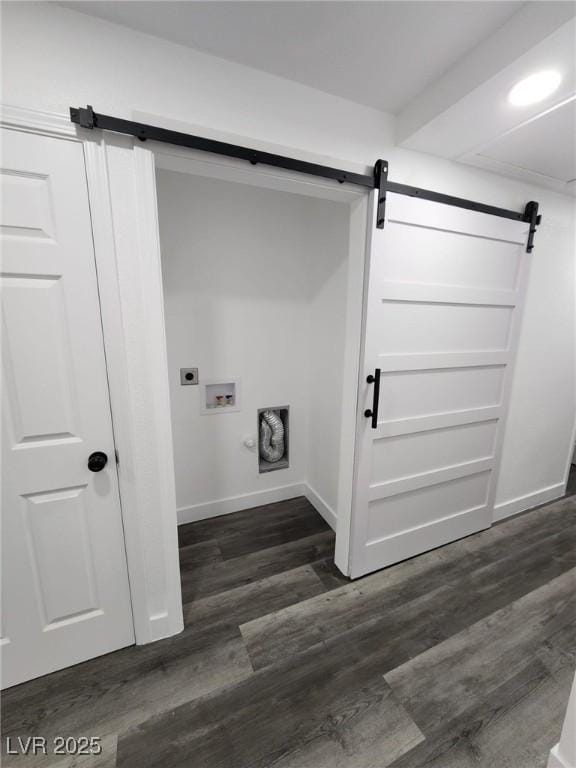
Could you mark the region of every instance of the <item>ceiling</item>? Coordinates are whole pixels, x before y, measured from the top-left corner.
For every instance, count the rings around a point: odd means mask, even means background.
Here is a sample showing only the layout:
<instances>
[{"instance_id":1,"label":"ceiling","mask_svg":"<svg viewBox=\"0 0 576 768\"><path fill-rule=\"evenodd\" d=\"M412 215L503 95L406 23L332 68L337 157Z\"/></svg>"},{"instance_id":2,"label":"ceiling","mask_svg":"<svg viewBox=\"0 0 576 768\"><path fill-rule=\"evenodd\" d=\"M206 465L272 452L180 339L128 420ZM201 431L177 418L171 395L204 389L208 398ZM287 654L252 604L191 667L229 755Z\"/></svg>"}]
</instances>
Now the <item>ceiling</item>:
<instances>
[{"instance_id":1,"label":"ceiling","mask_svg":"<svg viewBox=\"0 0 576 768\"><path fill-rule=\"evenodd\" d=\"M471 164L566 193L576 193L575 177L576 139L576 21L574 16L520 55L515 55L503 66L472 88L463 91L402 133L402 123L407 113L399 119L402 146ZM537 104L515 107L508 102L508 94L515 84L530 74L549 69L558 71L562 76L562 83L556 92ZM492 45L478 46L474 53L476 69L481 69L482 58L492 55ZM448 89L448 78L446 74L430 90L428 95ZM464 58L457 68L465 72L467 62ZM566 7L574 13L574 5L566 3ZM513 24L507 32L514 33Z\"/></svg>"},{"instance_id":2,"label":"ceiling","mask_svg":"<svg viewBox=\"0 0 576 768\"><path fill-rule=\"evenodd\" d=\"M383 111L398 112L467 52L493 33L525 3L519 2L458 1L345 2L240 2L220 0L216 2L154 2L97 0L93 2L74 2L67 4L75 9L227 59L262 70Z\"/></svg>"},{"instance_id":3,"label":"ceiling","mask_svg":"<svg viewBox=\"0 0 576 768\"><path fill-rule=\"evenodd\" d=\"M526 171L550 178L557 179L567 184L576 182L576 114L574 101L570 101L555 109L548 112L497 138L486 147L478 152L480 158L514 166L519 171Z\"/></svg>"},{"instance_id":4,"label":"ceiling","mask_svg":"<svg viewBox=\"0 0 576 768\"><path fill-rule=\"evenodd\" d=\"M543 185L558 191L576 193L576 142L575 138L576 80L576 2L549 0L514 1L492 0L411 0L393 1L327 0L278 2L271 0L192 0L103 0L59 2L58 4L267 72L349 100L396 115L398 145L449 158ZM517 109L507 102L508 90L520 79L543 68L559 70L564 78L559 91L539 104Z\"/></svg>"}]
</instances>

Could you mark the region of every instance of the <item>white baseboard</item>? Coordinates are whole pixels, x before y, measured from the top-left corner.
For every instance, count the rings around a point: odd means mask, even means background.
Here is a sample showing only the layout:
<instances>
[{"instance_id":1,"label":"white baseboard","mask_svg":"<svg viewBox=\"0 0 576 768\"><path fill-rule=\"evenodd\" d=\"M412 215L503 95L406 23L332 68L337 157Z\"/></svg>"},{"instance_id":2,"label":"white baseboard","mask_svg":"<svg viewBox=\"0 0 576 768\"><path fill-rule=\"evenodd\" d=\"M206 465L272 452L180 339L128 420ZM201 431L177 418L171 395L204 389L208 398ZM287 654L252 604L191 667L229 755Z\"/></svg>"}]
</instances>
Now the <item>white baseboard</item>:
<instances>
[{"instance_id":1,"label":"white baseboard","mask_svg":"<svg viewBox=\"0 0 576 768\"><path fill-rule=\"evenodd\" d=\"M177 511L179 525L228 514L247 509L305 495L305 485L300 483L293 484L227 498L180 508Z\"/></svg>"},{"instance_id":2,"label":"white baseboard","mask_svg":"<svg viewBox=\"0 0 576 768\"><path fill-rule=\"evenodd\" d=\"M336 514L330 506L325 502L323 498L306 483L304 483L303 488L304 495L312 505L334 531L336 531L336 522L337 518Z\"/></svg>"},{"instance_id":3,"label":"white baseboard","mask_svg":"<svg viewBox=\"0 0 576 768\"><path fill-rule=\"evenodd\" d=\"M336 530L336 514L323 498L306 483L295 483L293 484L209 502L178 508L178 521L179 525L219 516L230 514L235 512L304 495L333 530Z\"/></svg>"},{"instance_id":4,"label":"white baseboard","mask_svg":"<svg viewBox=\"0 0 576 768\"><path fill-rule=\"evenodd\" d=\"M493 518L494 522L501 520L540 505L562 497L565 492L565 488L564 483L558 483L532 493L495 505Z\"/></svg>"}]
</instances>

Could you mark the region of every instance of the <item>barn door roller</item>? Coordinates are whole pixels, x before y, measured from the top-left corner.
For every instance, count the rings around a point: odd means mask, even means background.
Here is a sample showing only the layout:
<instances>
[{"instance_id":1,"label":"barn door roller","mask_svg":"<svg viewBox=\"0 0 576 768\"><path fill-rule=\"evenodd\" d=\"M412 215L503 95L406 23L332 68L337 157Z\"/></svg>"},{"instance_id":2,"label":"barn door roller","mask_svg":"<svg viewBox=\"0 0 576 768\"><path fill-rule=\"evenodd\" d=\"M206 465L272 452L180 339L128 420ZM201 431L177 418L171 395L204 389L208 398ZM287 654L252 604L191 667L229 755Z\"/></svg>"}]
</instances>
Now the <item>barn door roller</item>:
<instances>
[{"instance_id":1,"label":"barn door roller","mask_svg":"<svg viewBox=\"0 0 576 768\"><path fill-rule=\"evenodd\" d=\"M419 198L514 220L530 223L527 251L532 251L536 228L541 222L537 202L530 201L522 213L440 193L434 191L393 182L388 180L388 161L380 159L375 163L372 174L361 174L249 148L237 145L114 117L94 112L91 106L83 108L70 108L70 120L84 129L100 129L134 136L141 141L152 140L248 161L253 165L261 164L358 186L378 190L376 225L379 229L384 228L386 197L388 192Z\"/></svg>"}]
</instances>

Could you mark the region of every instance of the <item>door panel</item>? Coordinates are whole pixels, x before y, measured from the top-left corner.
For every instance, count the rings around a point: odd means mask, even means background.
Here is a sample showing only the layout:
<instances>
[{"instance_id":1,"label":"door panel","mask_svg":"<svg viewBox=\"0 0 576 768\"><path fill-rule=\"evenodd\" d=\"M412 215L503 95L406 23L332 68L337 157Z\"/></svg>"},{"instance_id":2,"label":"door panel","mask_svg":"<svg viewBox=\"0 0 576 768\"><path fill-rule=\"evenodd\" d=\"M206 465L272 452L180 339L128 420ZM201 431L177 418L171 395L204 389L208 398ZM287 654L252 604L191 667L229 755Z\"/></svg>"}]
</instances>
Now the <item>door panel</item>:
<instances>
[{"instance_id":1,"label":"door panel","mask_svg":"<svg viewBox=\"0 0 576 768\"><path fill-rule=\"evenodd\" d=\"M512 363L515 354L528 257L525 252L528 224L432 202L388 193L385 229L371 228L368 283L365 312L365 330L355 472L350 573L355 577L485 528L491 524L504 416L506 412ZM373 409L374 384L366 380L377 369L381 370L378 417L375 429L363 412Z\"/></svg>"},{"instance_id":2,"label":"door panel","mask_svg":"<svg viewBox=\"0 0 576 768\"><path fill-rule=\"evenodd\" d=\"M8 382L16 445L54 439L74 438L76 430L74 417L78 413L73 403L71 357L64 313L64 299L61 280L57 279L43 279L30 276L22 277L2 276L1 287L3 298L4 337L6 341L6 371L10 373Z\"/></svg>"},{"instance_id":3,"label":"door panel","mask_svg":"<svg viewBox=\"0 0 576 768\"><path fill-rule=\"evenodd\" d=\"M83 149L80 143L3 129L3 151L1 177L3 201L0 225L2 243L3 429L2 680L3 688L132 643L134 639L98 297ZM87 469L88 456L98 449L111 458L104 470L96 474Z\"/></svg>"},{"instance_id":4,"label":"door panel","mask_svg":"<svg viewBox=\"0 0 576 768\"><path fill-rule=\"evenodd\" d=\"M415 418L446 413L448 411L462 411L497 406L501 399L504 380L505 366L489 366L491 367L457 368L392 372L383 378L380 385L379 420L386 424L394 420Z\"/></svg>"},{"instance_id":5,"label":"door panel","mask_svg":"<svg viewBox=\"0 0 576 768\"><path fill-rule=\"evenodd\" d=\"M470 517L479 516L482 520L482 512L486 508L489 488L489 473L485 472L421 488L375 501L370 507L369 524L367 535L368 540L364 556L366 572L370 572L436 547L474 532L474 525L471 531Z\"/></svg>"},{"instance_id":6,"label":"door panel","mask_svg":"<svg viewBox=\"0 0 576 768\"><path fill-rule=\"evenodd\" d=\"M373 320L377 324L381 334L377 341L380 355L393 354L412 354L492 350L503 350L507 346L511 317L511 307L484 307L480 306L434 303L430 300L406 300L388 301L383 299L377 315ZM396 328L396 333L389 333L389 328Z\"/></svg>"},{"instance_id":7,"label":"door panel","mask_svg":"<svg viewBox=\"0 0 576 768\"><path fill-rule=\"evenodd\" d=\"M397 533L433 522L439 518L455 514L464 510L481 507L486 503L488 473L484 472L431 485L395 493L393 489L387 489L386 493L393 494L375 499L370 511L369 528L369 538L374 541L385 535ZM430 507L437 511L430 512Z\"/></svg>"},{"instance_id":8,"label":"door panel","mask_svg":"<svg viewBox=\"0 0 576 768\"><path fill-rule=\"evenodd\" d=\"M376 483L388 482L412 475L416 475L437 470L465 462L476 461L493 455L498 421L494 420L403 434L382 439L375 439L373 449L371 482Z\"/></svg>"},{"instance_id":9,"label":"door panel","mask_svg":"<svg viewBox=\"0 0 576 768\"><path fill-rule=\"evenodd\" d=\"M30 547L30 561L36 582L36 589L45 623L45 630L53 628L53 624L71 616L78 617L97 608L99 603L96 589L94 559L88 526L89 514L86 486L77 488L70 488L25 496L26 508L23 512L25 532Z\"/></svg>"},{"instance_id":10,"label":"door panel","mask_svg":"<svg viewBox=\"0 0 576 768\"><path fill-rule=\"evenodd\" d=\"M377 265L378 279L395 283L412 283L414 275L418 275L418 284L441 286L446 285L459 287L490 290L514 290L521 258L515 242L492 240L488 249L484 238L455 237L453 232L428 227L396 226L388 233L389 247L403 254L402 259L384 261Z\"/></svg>"}]
</instances>

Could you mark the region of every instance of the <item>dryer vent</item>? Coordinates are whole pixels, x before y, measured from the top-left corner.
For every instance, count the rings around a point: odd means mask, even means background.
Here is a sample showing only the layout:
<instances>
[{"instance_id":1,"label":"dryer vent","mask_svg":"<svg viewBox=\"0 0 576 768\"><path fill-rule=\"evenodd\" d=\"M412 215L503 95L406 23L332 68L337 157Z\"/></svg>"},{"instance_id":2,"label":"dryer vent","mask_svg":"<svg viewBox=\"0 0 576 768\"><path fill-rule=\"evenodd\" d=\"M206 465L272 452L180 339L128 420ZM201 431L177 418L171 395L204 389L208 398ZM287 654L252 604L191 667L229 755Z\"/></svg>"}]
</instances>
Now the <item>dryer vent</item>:
<instances>
[{"instance_id":1,"label":"dryer vent","mask_svg":"<svg viewBox=\"0 0 576 768\"><path fill-rule=\"evenodd\" d=\"M258 420L259 472L262 473L287 468L289 464L289 406L265 408L258 410Z\"/></svg>"}]
</instances>

